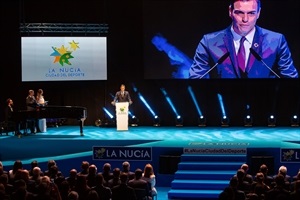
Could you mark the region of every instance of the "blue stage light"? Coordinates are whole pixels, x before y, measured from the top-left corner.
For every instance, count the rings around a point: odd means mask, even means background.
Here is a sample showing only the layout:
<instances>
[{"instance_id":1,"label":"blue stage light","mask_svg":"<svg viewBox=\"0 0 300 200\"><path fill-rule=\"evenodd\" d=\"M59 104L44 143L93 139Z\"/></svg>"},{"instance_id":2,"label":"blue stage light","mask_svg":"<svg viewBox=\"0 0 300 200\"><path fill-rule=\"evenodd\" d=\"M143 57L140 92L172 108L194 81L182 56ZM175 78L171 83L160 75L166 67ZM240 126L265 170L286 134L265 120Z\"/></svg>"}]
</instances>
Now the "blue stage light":
<instances>
[{"instance_id":1,"label":"blue stage light","mask_svg":"<svg viewBox=\"0 0 300 200\"><path fill-rule=\"evenodd\" d=\"M134 115L132 115L132 117L130 119L130 126L138 126L138 122L139 122L138 118Z\"/></svg>"},{"instance_id":2,"label":"blue stage light","mask_svg":"<svg viewBox=\"0 0 300 200\"><path fill-rule=\"evenodd\" d=\"M298 128L299 124L299 119L297 115L293 115L291 119L291 126L296 127L297 126Z\"/></svg>"},{"instance_id":3,"label":"blue stage light","mask_svg":"<svg viewBox=\"0 0 300 200\"><path fill-rule=\"evenodd\" d=\"M252 126L253 122L253 120L251 116L250 115L246 115L246 117L244 119L244 126L249 126L247 127Z\"/></svg>"},{"instance_id":4,"label":"blue stage light","mask_svg":"<svg viewBox=\"0 0 300 200\"><path fill-rule=\"evenodd\" d=\"M205 126L206 126L206 120L204 116L202 114L200 117L199 115L198 122L198 126L202 127Z\"/></svg>"},{"instance_id":5,"label":"blue stage light","mask_svg":"<svg viewBox=\"0 0 300 200\"><path fill-rule=\"evenodd\" d=\"M222 118L221 122L221 126L225 127L223 126L229 126L229 120L225 114Z\"/></svg>"},{"instance_id":6,"label":"blue stage light","mask_svg":"<svg viewBox=\"0 0 300 200\"><path fill-rule=\"evenodd\" d=\"M154 118L154 122L153 126L160 126L160 120L159 116L155 115Z\"/></svg>"},{"instance_id":7,"label":"blue stage light","mask_svg":"<svg viewBox=\"0 0 300 200\"><path fill-rule=\"evenodd\" d=\"M106 114L107 115L110 117L107 119L103 119L105 120L101 121L101 125L99 126L114 126L116 125L116 121L113 114L111 114L107 108L104 107L102 108Z\"/></svg>"},{"instance_id":8,"label":"blue stage light","mask_svg":"<svg viewBox=\"0 0 300 200\"><path fill-rule=\"evenodd\" d=\"M114 118L114 115L109 112L108 109L107 110L104 106L103 108L104 112L112 119Z\"/></svg>"},{"instance_id":9,"label":"blue stage light","mask_svg":"<svg viewBox=\"0 0 300 200\"><path fill-rule=\"evenodd\" d=\"M206 126L206 120L204 120L204 117L201 110L199 105L197 101L194 93L191 86L188 86L188 91L192 99L194 104L199 116L200 116L198 120L198 126Z\"/></svg>"},{"instance_id":10,"label":"blue stage light","mask_svg":"<svg viewBox=\"0 0 300 200\"><path fill-rule=\"evenodd\" d=\"M164 88L160 88L165 97L165 98L170 106L172 110L176 117L176 121L175 125L178 126L179 123L178 122L177 116L180 116L177 111L173 103L167 93L165 89ZM182 122L180 123L181 125L179 126L182 126ZM179 120L182 121L182 118Z\"/></svg>"},{"instance_id":11,"label":"blue stage light","mask_svg":"<svg viewBox=\"0 0 300 200\"><path fill-rule=\"evenodd\" d=\"M183 120L181 116L179 114L176 118L176 120L175 125L178 126L183 126Z\"/></svg>"},{"instance_id":12,"label":"blue stage light","mask_svg":"<svg viewBox=\"0 0 300 200\"><path fill-rule=\"evenodd\" d=\"M270 115L268 119L268 126L271 127L276 126L276 119L274 115Z\"/></svg>"},{"instance_id":13,"label":"blue stage light","mask_svg":"<svg viewBox=\"0 0 300 200\"><path fill-rule=\"evenodd\" d=\"M226 115L225 107L223 101L222 95L221 94L217 94L218 96L218 98L219 102L222 115L221 126L229 126L229 120L227 116Z\"/></svg>"}]
</instances>

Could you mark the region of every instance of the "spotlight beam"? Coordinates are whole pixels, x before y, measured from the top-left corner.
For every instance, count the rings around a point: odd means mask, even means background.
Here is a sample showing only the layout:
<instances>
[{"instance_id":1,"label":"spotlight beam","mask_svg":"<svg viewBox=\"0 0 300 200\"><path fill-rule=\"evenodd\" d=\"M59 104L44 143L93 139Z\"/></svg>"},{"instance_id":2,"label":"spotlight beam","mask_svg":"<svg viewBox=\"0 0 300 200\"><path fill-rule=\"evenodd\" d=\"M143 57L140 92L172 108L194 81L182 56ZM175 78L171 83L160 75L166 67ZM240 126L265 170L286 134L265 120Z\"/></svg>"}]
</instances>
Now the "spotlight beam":
<instances>
[{"instance_id":1,"label":"spotlight beam","mask_svg":"<svg viewBox=\"0 0 300 200\"><path fill-rule=\"evenodd\" d=\"M141 93L138 93L138 95L140 99L146 107L150 112L154 118L155 115L156 116L155 112L153 110L142 95Z\"/></svg>"},{"instance_id":2,"label":"spotlight beam","mask_svg":"<svg viewBox=\"0 0 300 200\"><path fill-rule=\"evenodd\" d=\"M223 101L222 96L221 94L217 94L218 96L220 106L222 114L222 116L226 116L226 114Z\"/></svg>"},{"instance_id":3,"label":"spotlight beam","mask_svg":"<svg viewBox=\"0 0 300 200\"><path fill-rule=\"evenodd\" d=\"M104 112L112 119L115 117L104 107L103 108Z\"/></svg>"},{"instance_id":4,"label":"spotlight beam","mask_svg":"<svg viewBox=\"0 0 300 200\"><path fill-rule=\"evenodd\" d=\"M162 93L164 94L165 98L169 104L174 113L177 118L178 114L178 113L173 103L167 93L165 89L163 88L161 88Z\"/></svg>"},{"instance_id":5,"label":"spotlight beam","mask_svg":"<svg viewBox=\"0 0 300 200\"><path fill-rule=\"evenodd\" d=\"M193 101L199 116L202 116L202 113L199 106L194 93L191 86L189 86L188 89L189 92Z\"/></svg>"}]
</instances>

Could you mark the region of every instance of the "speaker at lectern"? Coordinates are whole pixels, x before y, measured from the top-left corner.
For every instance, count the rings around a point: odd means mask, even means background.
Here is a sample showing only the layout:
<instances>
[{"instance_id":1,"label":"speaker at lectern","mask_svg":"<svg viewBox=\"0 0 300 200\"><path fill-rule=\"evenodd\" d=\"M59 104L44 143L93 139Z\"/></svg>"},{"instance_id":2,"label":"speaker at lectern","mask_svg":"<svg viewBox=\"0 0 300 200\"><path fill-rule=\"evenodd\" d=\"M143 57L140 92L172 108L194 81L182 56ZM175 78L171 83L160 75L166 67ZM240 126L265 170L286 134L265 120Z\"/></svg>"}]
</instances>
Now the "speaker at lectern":
<instances>
[{"instance_id":1,"label":"speaker at lectern","mask_svg":"<svg viewBox=\"0 0 300 200\"><path fill-rule=\"evenodd\" d=\"M116 126L118 131L124 130L128 130L128 116L129 106L129 102L118 102L115 104L116 112Z\"/></svg>"}]
</instances>

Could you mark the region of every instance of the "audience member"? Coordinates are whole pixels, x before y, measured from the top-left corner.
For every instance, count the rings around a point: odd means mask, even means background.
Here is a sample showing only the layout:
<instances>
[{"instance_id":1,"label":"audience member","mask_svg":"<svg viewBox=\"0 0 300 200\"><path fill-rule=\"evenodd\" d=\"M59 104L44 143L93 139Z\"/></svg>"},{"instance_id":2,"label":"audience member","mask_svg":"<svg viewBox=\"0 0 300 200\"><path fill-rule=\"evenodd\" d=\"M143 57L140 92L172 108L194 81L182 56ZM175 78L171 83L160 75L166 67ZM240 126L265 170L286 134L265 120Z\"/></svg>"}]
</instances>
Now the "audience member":
<instances>
[{"instance_id":1,"label":"audience member","mask_svg":"<svg viewBox=\"0 0 300 200\"><path fill-rule=\"evenodd\" d=\"M60 200L61 198L61 196L59 190L57 186L54 182L51 182L50 178L47 176L43 176L39 185L38 186L38 190L37 188L38 193L37 195L37 199L56 199Z\"/></svg>"},{"instance_id":2,"label":"audience member","mask_svg":"<svg viewBox=\"0 0 300 200\"><path fill-rule=\"evenodd\" d=\"M32 193L36 191L35 190L36 185L35 181L30 179L29 171L25 169L21 170L21 179L25 181L26 185L27 192L28 191Z\"/></svg>"},{"instance_id":3,"label":"audience member","mask_svg":"<svg viewBox=\"0 0 300 200\"><path fill-rule=\"evenodd\" d=\"M232 177L234 178L231 178L229 185L229 186L233 191L233 195L235 198L233 199L238 200L245 200L246 198L246 196L244 192L240 190L237 189L238 185L238 179L236 177Z\"/></svg>"},{"instance_id":4,"label":"audience member","mask_svg":"<svg viewBox=\"0 0 300 200\"><path fill-rule=\"evenodd\" d=\"M77 192L75 191L71 191L68 195L68 200L79 200L79 196Z\"/></svg>"},{"instance_id":5,"label":"audience member","mask_svg":"<svg viewBox=\"0 0 300 200\"><path fill-rule=\"evenodd\" d=\"M51 173L54 173L52 172L51 171L51 167L53 166L57 166L57 164L55 160L49 160L47 164L47 169L44 173L45 176L51 177ZM61 171L57 171L57 176L63 176L62 172Z\"/></svg>"},{"instance_id":6,"label":"audience member","mask_svg":"<svg viewBox=\"0 0 300 200\"><path fill-rule=\"evenodd\" d=\"M33 160L31 163L31 169L29 171L30 176L33 176L33 169L36 167L38 167L38 161L37 160Z\"/></svg>"},{"instance_id":7,"label":"audience member","mask_svg":"<svg viewBox=\"0 0 300 200\"><path fill-rule=\"evenodd\" d=\"M15 186L15 190L11 195L11 199L14 200L32 200L36 199L34 194L28 191L27 189L26 182L24 180L20 179L21 180L17 180Z\"/></svg>"},{"instance_id":8,"label":"audience member","mask_svg":"<svg viewBox=\"0 0 300 200\"><path fill-rule=\"evenodd\" d=\"M111 194L111 189L108 187L104 186L104 179L102 175L103 174L98 173L96 176L95 181L95 186L91 188L93 189L91 190L95 190L98 194L100 200L110 200L111 198L112 192Z\"/></svg>"},{"instance_id":9,"label":"audience member","mask_svg":"<svg viewBox=\"0 0 300 200\"><path fill-rule=\"evenodd\" d=\"M150 186L151 196L155 196L157 195L157 191L155 187L156 183L156 180L153 168L153 166L149 163L145 165L142 177L142 179L148 181L146 182L150 183Z\"/></svg>"},{"instance_id":10,"label":"audience member","mask_svg":"<svg viewBox=\"0 0 300 200\"><path fill-rule=\"evenodd\" d=\"M242 163L241 169L243 169L245 174L244 177L244 181L246 181L250 184L252 184L253 180L253 179L252 175L248 173L249 167L249 165L245 163L243 165Z\"/></svg>"},{"instance_id":11,"label":"audience member","mask_svg":"<svg viewBox=\"0 0 300 200\"><path fill-rule=\"evenodd\" d=\"M77 178L76 187L75 185L75 190L78 194L79 196L79 200L86 200L87 197L89 192L91 191L91 189L87 184L86 176L84 175L78 175Z\"/></svg>"},{"instance_id":12,"label":"audience member","mask_svg":"<svg viewBox=\"0 0 300 200\"><path fill-rule=\"evenodd\" d=\"M87 185L90 187L94 187L95 185L95 180L97 173L97 167L93 164L89 166L87 178Z\"/></svg>"},{"instance_id":13,"label":"audience member","mask_svg":"<svg viewBox=\"0 0 300 200\"><path fill-rule=\"evenodd\" d=\"M101 173L104 179L104 185L108 186L108 181L113 178L113 173L111 171L111 165L110 163L106 163L103 165L102 172L103 173Z\"/></svg>"},{"instance_id":14,"label":"audience member","mask_svg":"<svg viewBox=\"0 0 300 200\"><path fill-rule=\"evenodd\" d=\"M134 179L134 172L130 171L130 163L127 161L126 161L122 163L122 168L121 172L126 173L128 176L128 180L130 180Z\"/></svg>"},{"instance_id":15,"label":"audience member","mask_svg":"<svg viewBox=\"0 0 300 200\"><path fill-rule=\"evenodd\" d=\"M9 194L6 194L5 188L3 184L1 182L0 184L0 199L3 200L10 200L11 199Z\"/></svg>"},{"instance_id":16,"label":"audience member","mask_svg":"<svg viewBox=\"0 0 300 200\"><path fill-rule=\"evenodd\" d=\"M269 172L268 169L267 165L263 164L262 164L259 169L259 172L263 173L264 177L264 183L270 187L271 187L271 185L274 179L272 178L274 177L269 176L268 173ZM256 176L255 179L257 178Z\"/></svg>"},{"instance_id":17,"label":"audience member","mask_svg":"<svg viewBox=\"0 0 300 200\"><path fill-rule=\"evenodd\" d=\"M0 176L0 184L2 184L4 186L5 190L5 194L11 195L14 190L14 186L11 184L9 184L8 180L8 176L7 174L3 174L1 175Z\"/></svg>"},{"instance_id":18,"label":"audience member","mask_svg":"<svg viewBox=\"0 0 300 200\"><path fill-rule=\"evenodd\" d=\"M280 174L278 174L275 178L275 182L276 184L273 189L270 190L266 192L265 196L265 200L270 200L281 199L285 200L289 199L289 191L284 188L285 183L284 176Z\"/></svg>"},{"instance_id":19,"label":"audience member","mask_svg":"<svg viewBox=\"0 0 300 200\"><path fill-rule=\"evenodd\" d=\"M8 172L9 183L13 185L15 180L15 177L19 169L23 169L23 164L21 160L16 160L14 163L13 168L10 170Z\"/></svg>"},{"instance_id":20,"label":"audience member","mask_svg":"<svg viewBox=\"0 0 300 200\"><path fill-rule=\"evenodd\" d=\"M275 180L275 177L276 179L277 175L282 175L284 178L284 185L283 185L285 189L289 191L290 189L290 182L291 178L288 174L287 176L287 167L285 166L280 166L278 170L278 174L273 176ZM272 182L272 186L273 188L276 184L276 182L274 181Z\"/></svg>"},{"instance_id":21,"label":"audience member","mask_svg":"<svg viewBox=\"0 0 300 200\"><path fill-rule=\"evenodd\" d=\"M266 192L270 190L270 187L266 184L264 182L264 176L262 172L258 172L256 175L256 181L253 182L251 186L251 192L257 194L260 199L263 199L265 195Z\"/></svg>"},{"instance_id":22,"label":"audience member","mask_svg":"<svg viewBox=\"0 0 300 200\"><path fill-rule=\"evenodd\" d=\"M128 178L128 174L126 173L122 173L121 172L120 177L121 184L118 185L113 187L111 190L112 190L112 200L136 200L136 197L135 192L133 188L128 186L127 183Z\"/></svg>"},{"instance_id":23,"label":"audience member","mask_svg":"<svg viewBox=\"0 0 300 200\"><path fill-rule=\"evenodd\" d=\"M238 180L238 184L237 189L242 191L246 194L248 194L249 193L251 188L251 184L249 182L245 181L245 171L241 168L237 170L236 176Z\"/></svg>"},{"instance_id":24,"label":"audience member","mask_svg":"<svg viewBox=\"0 0 300 200\"><path fill-rule=\"evenodd\" d=\"M89 165L90 165L88 161L82 161L81 166L81 171L79 171L77 175L82 175L87 176L88 175Z\"/></svg>"},{"instance_id":25,"label":"audience member","mask_svg":"<svg viewBox=\"0 0 300 200\"><path fill-rule=\"evenodd\" d=\"M68 200L68 196L71 190L70 187L69 183L65 180L59 184L58 187L61 197L61 200Z\"/></svg>"},{"instance_id":26,"label":"audience member","mask_svg":"<svg viewBox=\"0 0 300 200\"><path fill-rule=\"evenodd\" d=\"M73 190L75 188L77 180L77 170L75 169L71 169L69 173L69 177L66 178L66 180L69 184L71 190Z\"/></svg>"},{"instance_id":27,"label":"audience member","mask_svg":"<svg viewBox=\"0 0 300 200\"><path fill-rule=\"evenodd\" d=\"M117 185L121 184L120 176L121 172L122 171L118 168L114 168L113 171L113 178L108 181L108 187L112 188Z\"/></svg>"},{"instance_id":28,"label":"audience member","mask_svg":"<svg viewBox=\"0 0 300 200\"><path fill-rule=\"evenodd\" d=\"M291 176L287 174L287 167L285 166L280 166L278 170L278 174L280 174L284 176L285 181L290 182L291 180Z\"/></svg>"},{"instance_id":29,"label":"audience member","mask_svg":"<svg viewBox=\"0 0 300 200\"><path fill-rule=\"evenodd\" d=\"M4 167L2 162L0 160L0 175L4 174L8 174L8 172L4 170Z\"/></svg>"},{"instance_id":30,"label":"audience member","mask_svg":"<svg viewBox=\"0 0 300 200\"><path fill-rule=\"evenodd\" d=\"M142 179L143 171L141 169L137 168L135 171L135 178L131 180L128 181L128 186L129 186L135 189L140 189L144 190L144 192L143 197L137 195L137 199L142 200L143 200L149 196L152 196L150 192L150 183L149 183L145 180Z\"/></svg>"},{"instance_id":31,"label":"audience member","mask_svg":"<svg viewBox=\"0 0 300 200\"><path fill-rule=\"evenodd\" d=\"M299 200L300 198L300 180L297 180L294 185L294 189L293 192L290 193L290 199L293 200Z\"/></svg>"},{"instance_id":32,"label":"audience member","mask_svg":"<svg viewBox=\"0 0 300 200\"><path fill-rule=\"evenodd\" d=\"M35 188L34 186L35 191L37 190L37 186L41 183L41 180L43 175L41 169L38 167L34 167L33 169L33 173L31 177L30 178L31 180L35 182Z\"/></svg>"},{"instance_id":33,"label":"audience member","mask_svg":"<svg viewBox=\"0 0 300 200\"><path fill-rule=\"evenodd\" d=\"M99 200L99 196L97 192L93 190L90 190L85 200Z\"/></svg>"},{"instance_id":34,"label":"audience member","mask_svg":"<svg viewBox=\"0 0 300 200\"><path fill-rule=\"evenodd\" d=\"M300 180L300 168L298 172L295 176L292 177L292 181Z\"/></svg>"},{"instance_id":35,"label":"audience member","mask_svg":"<svg viewBox=\"0 0 300 200\"><path fill-rule=\"evenodd\" d=\"M290 190L291 192L294 191L296 182L299 180L300 180L300 171L299 169L297 176L295 176L294 175L293 180L290 185Z\"/></svg>"}]
</instances>

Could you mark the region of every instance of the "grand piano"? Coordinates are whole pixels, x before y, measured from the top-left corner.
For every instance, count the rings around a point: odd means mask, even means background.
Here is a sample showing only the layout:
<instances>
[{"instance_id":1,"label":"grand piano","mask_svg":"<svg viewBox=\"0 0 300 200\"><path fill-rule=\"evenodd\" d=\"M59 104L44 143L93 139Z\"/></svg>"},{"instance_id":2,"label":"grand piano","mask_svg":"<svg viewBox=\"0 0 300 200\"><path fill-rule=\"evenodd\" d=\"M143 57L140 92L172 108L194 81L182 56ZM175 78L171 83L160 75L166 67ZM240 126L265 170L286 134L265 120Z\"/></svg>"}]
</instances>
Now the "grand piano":
<instances>
[{"instance_id":1,"label":"grand piano","mask_svg":"<svg viewBox=\"0 0 300 200\"><path fill-rule=\"evenodd\" d=\"M85 107L77 106L59 106L48 105L44 106L37 106L35 110L31 111L26 110L22 110L15 112L13 112L13 117L12 115L13 121L14 121L19 124L27 121L28 120L36 119L49 118L56 118L61 119L63 118L76 119L79 121L80 131L80 135L83 136L83 129L84 121L87 117L87 110Z\"/></svg>"}]
</instances>

